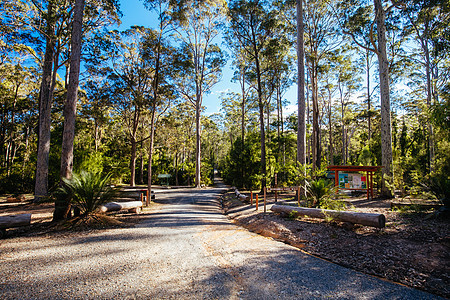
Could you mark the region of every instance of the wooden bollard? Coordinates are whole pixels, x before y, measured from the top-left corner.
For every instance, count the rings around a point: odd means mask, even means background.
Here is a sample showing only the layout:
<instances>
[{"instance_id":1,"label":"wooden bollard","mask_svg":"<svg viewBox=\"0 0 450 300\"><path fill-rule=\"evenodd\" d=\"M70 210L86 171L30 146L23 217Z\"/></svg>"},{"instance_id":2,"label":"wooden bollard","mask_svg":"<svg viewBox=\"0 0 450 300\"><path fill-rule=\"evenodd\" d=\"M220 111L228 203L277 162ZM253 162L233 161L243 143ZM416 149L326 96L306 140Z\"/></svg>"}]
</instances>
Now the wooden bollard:
<instances>
[{"instance_id":1,"label":"wooden bollard","mask_svg":"<svg viewBox=\"0 0 450 300\"><path fill-rule=\"evenodd\" d=\"M278 188L277 179L277 172L275 175L275 188ZM275 191L275 203L277 203L277 191Z\"/></svg>"},{"instance_id":2,"label":"wooden bollard","mask_svg":"<svg viewBox=\"0 0 450 300\"><path fill-rule=\"evenodd\" d=\"M258 194L254 195L256 196L255 203L256 201L255 205L256 203L256 211L258 211L258 205L259 203L258 198Z\"/></svg>"},{"instance_id":3,"label":"wooden bollard","mask_svg":"<svg viewBox=\"0 0 450 300\"><path fill-rule=\"evenodd\" d=\"M253 193L254 192L250 191L250 204L252 207L253 203Z\"/></svg>"},{"instance_id":4,"label":"wooden bollard","mask_svg":"<svg viewBox=\"0 0 450 300\"><path fill-rule=\"evenodd\" d=\"M298 206L300 206L300 202L301 188L299 185L297 189L298 191L297 195L298 193Z\"/></svg>"},{"instance_id":5,"label":"wooden bollard","mask_svg":"<svg viewBox=\"0 0 450 300\"><path fill-rule=\"evenodd\" d=\"M267 188L265 186L264 191L264 213L266 213L266 192Z\"/></svg>"}]
</instances>

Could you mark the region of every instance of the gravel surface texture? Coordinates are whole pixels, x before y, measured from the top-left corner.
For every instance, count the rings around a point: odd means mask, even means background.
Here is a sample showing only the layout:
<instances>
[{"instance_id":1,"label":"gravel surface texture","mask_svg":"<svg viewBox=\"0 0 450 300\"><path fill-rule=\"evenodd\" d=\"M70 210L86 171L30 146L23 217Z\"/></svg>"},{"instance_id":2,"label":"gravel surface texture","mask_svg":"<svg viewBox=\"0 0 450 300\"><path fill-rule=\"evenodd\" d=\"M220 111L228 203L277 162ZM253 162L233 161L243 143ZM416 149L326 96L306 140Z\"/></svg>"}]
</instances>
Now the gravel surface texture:
<instances>
[{"instance_id":1,"label":"gravel surface texture","mask_svg":"<svg viewBox=\"0 0 450 300\"><path fill-rule=\"evenodd\" d=\"M150 216L135 227L92 231L51 234L45 236L17 237L0 241L0 299L250 299L441 299L436 296L360 273L325 261L306 254L293 247L248 231L231 223L221 212L218 198L224 188L204 189L172 189L158 191L157 200L160 204Z\"/></svg>"}]
</instances>

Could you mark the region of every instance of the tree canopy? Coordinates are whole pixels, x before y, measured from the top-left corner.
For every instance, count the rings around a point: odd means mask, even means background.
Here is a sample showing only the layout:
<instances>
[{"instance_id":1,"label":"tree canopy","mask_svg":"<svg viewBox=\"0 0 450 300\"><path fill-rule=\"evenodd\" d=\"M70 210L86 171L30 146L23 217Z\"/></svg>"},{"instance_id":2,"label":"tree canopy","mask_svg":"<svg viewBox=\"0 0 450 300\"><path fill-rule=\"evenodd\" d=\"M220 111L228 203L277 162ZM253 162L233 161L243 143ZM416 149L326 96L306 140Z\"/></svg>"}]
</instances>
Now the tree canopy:
<instances>
[{"instance_id":1,"label":"tree canopy","mask_svg":"<svg viewBox=\"0 0 450 300\"><path fill-rule=\"evenodd\" d=\"M204 0L181 1L143 0L149 16L158 20L154 28L136 26L120 31L116 29L121 17L119 2L110 0L86 0L10 1L0 2L0 193L33 193L38 197L47 197L73 170L77 173L88 169L109 175L114 183L153 185L161 183L158 174L170 174L170 184L200 186L211 184L215 168L220 172L226 182L240 187L259 188L273 184L276 173L279 185L300 184L306 173L317 174L328 165L383 165L383 172L376 177L376 187L388 197L396 190L413 193L424 180L438 176L449 178L450 166L449 142L450 8L449 0L429 1L353 1ZM212 93L226 71L239 88L226 91L219 95ZM214 94L222 108L214 114L205 115L204 97ZM75 74L79 58L79 76ZM305 155L299 160L298 149ZM299 87L298 96L291 92Z\"/></svg>"}]
</instances>

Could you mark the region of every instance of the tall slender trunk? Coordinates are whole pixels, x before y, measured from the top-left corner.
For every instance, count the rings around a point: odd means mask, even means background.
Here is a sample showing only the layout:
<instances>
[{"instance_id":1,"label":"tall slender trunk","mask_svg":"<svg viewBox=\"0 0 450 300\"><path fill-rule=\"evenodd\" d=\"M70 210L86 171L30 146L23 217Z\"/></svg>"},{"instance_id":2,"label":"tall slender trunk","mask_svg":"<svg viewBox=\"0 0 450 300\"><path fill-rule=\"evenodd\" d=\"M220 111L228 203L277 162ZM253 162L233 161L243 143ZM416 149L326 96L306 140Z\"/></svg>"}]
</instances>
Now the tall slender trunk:
<instances>
[{"instance_id":1,"label":"tall slender trunk","mask_svg":"<svg viewBox=\"0 0 450 300\"><path fill-rule=\"evenodd\" d=\"M245 81L245 69L241 69L241 91L242 95L241 112L241 140L242 146L244 146L245 132L245 106L246 102ZM241 163L241 179L243 183L245 176L244 159L244 155L240 155ZM231 145L233 145L232 142L231 140Z\"/></svg>"},{"instance_id":2,"label":"tall slender trunk","mask_svg":"<svg viewBox=\"0 0 450 300\"><path fill-rule=\"evenodd\" d=\"M366 66L367 74L366 72L367 86L367 105L368 125L368 139L369 143L368 144L370 148L370 142L372 138L371 119L371 102L370 83L370 51L366 49Z\"/></svg>"},{"instance_id":3,"label":"tall slender trunk","mask_svg":"<svg viewBox=\"0 0 450 300\"><path fill-rule=\"evenodd\" d=\"M148 176L147 180L148 188L148 196L146 200L146 205L148 206L150 202L151 197L152 185L152 162L154 143L154 134L155 130L154 129L155 123L156 105L156 101L155 101L152 106L151 118L150 131L150 142L149 151L148 172ZM154 92L154 96L156 94L157 96L157 92Z\"/></svg>"},{"instance_id":4,"label":"tall slender trunk","mask_svg":"<svg viewBox=\"0 0 450 300\"><path fill-rule=\"evenodd\" d=\"M332 99L331 92L332 91L328 90L329 94L329 103L328 116L329 134L329 163L332 165L334 165L334 154L333 143L332 124L331 120L332 114L331 116L332 103Z\"/></svg>"},{"instance_id":5,"label":"tall slender trunk","mask_svg":"<svg viewBox=\"0 0 450 300\"><path fill-rule=\"evenodd\" d=\"M179 185L178 174L178 152L176 152L175 155L175 185L177 186Z\"/></svg>"},{"instance_id":6,"label":"tall slender trunk","mask_svg":"<svg viewBox=\"0 0 450 300\"><path fill-rule=\"evenodd\" d=\"M375 11L376 15L378 43L378 53L377 51L379 66L380 89L381 105L381 144L382 162L383 168L382 172L383 176L382 185L382 195L385 197L391 197L392 193L390 188L386 182L388 179L392 185L393 183L392 163L393 165L392 144L391 120L390 105L389 69L389 68L386 50L386 35L385 12L382 6L382 0L374 0Z\"/></svg>"},{"instance_id":7,"label":"tall slender trunk","mask_svg":"<svg viewBox=\"0 0 450 300\"><path fill-rule=\"evenodd\" d=\"M309 125L311 124L310 107L310 96L309 94L310 90L308 87L306 90L306 124ZM312 136L311 133L307 139L306 160L308 164L311 164L311 148ZM309 65L308 64L308 69L306 83L307 88L309 85L309 80L311 77L310 70L311 66ZM310 129L306 126L306 134L310 134Z\"/></svg>"},{"instance_id":8,"label":"tall slender trunk","mask_svg":"<svg viewBox=\"0 0 450 300\"><path fill-rule=\"evenodd\" d=\"M297 91L298 120L297 135L297 163L304 167L306 167L306 122L305 117L306 110L305 91L305 75L304 42L304 34L303 11L303 0L296 0L296 13L297 21L296 25L297 33L297 70L298 74ZM306 191L302 183L302 195L305 195ZM302 175L306 179L306 169Z\"/></svg>"},{"instance_id":9,"label":"tall slender trunk","mask_svg":"<svg viewBox=\"0 0 450 300\"><path fill-rule=\"evenodd\" d=\"M51 112L51 108L53 97L53 91L51 90L53 57L54 53L55 29L56 19L54 9L55 9L53 1L49 1L47 14L46 47L44 58L42 80L39 105L39 127L38 148L36 168L35 189L35 195L34 202L38 202L48 195L48 171L49 163L50 141Z\"/></svg>"},{"instance_id":10,"label":"tall slender trunk","mask_svg":"<svg viewBox=\"0 0 450 300\"><path fill-rule=\"evenodd\" d=\"M162 23L160 23L159 40L158 39L157 55L155 63L155 69L154 78L152 83L153 91L153 101L151 107L151 117L150 140L149 154L148 171L148 176L147 180L148 188L147 190L149 195L146 200L146 204L149 205L151 197L152 185L152 157L154 145L155 124L156 114L156 110L159 93L158 87L159 89L160 63L161 52L162 34Z\"/></svg>"},{"instance_id":11,"label":"tall slender trunk","mask_svg":"<svg viewBox=\"0 0 450 300\"><path fill-rule=\"evenodd\" d=\"M252 41L253 47L253 53L255 62L257 81L257 87L258 101L259 111L260 133L261 162L262 182L261 181L262 189L266 186L266 176L267 172L266 159L265 134L264 115L264 103L262 91L261 74L259 56L259 51L257 47L255 28L251 26Z\"/></svg>"},{"instance_id":12,"label":"tall slender trunk","mask_svg":"<svg viewBox=\"0 0 450 300\"><path fill-rule=\"evenodd\" d=\"M82 41L82 26L85 1L83 0L76 0L75 2L71 41L71 49L70 66L69 83L67 91L67 96L64 109L64 125L61 158L61 167L60 174L61 178L71 179L73 167L73 159L74 145L76 112L78 88L79 86L79 80L81 53ZM68 198L66 201L59 203L55 203L55 209L52 220L57 221L68 217L70 210L70 203Z\"/></svg>"},{"instance_id":13,"label":"tall slender trunk","mask_svg":"<svg viewBox=\"0 0 450 300\"><path fill-rule=\"evenodd\" d=\"M71 50L70 66L69 83L67 91L67 96L64 109L64 126L61 159L61 170L60 174L62 178L70 178L72 174L73 164L73 155L74 145L77 96L78 91L82 41L82 25L85 0L76 0L75 3L73 24L72 27Z\"/></svg>"},{"instance_id":14,"label":"tall slender trunk","mask_svg":"<svg viewBox=\"0 0 450 300\"><path fill-rule=\"evenodd\" d=\"M342 151L341 149L342 157L342 164L345 165L347 164L347 158L346 153L347 153L346 149L347 147L346 143L347 139L346 134L345 113L345 105L343 97L343 93L340 80L339 82L338 80L338 87L340 94L341 110L342 130Z\"/></svg>"},{"instance_id":15,"label":"tall slender trunk","mask_svg":"<svg viewBox=\"0 0 450 300\"><path fill-rule=\"evenodd\" d=\"M134 136L133 136L131 140L131 149L130 166L130 186L134 187L135 186L136 178L136 160L137 146L137 142Z\"/></svg>"},{"instance_id":16,"label":"tall slender trunk","mask_svg":"<svg viewBox=\"0 0 450 300\"><path fill-rule=\"evenodd\" d=\"M138 182L139 184L143 184L144 180L144 159L142 151L139 155L139 175ZM141 144L141 152L142 150L142 142Z\"/></svg>"},{"instance_id":17,"label":"tall slender trunk","mask_svg":"<svg viewBox=\"0 0 450 300\"><path fill-rule=\"evenodd\" d=\"M312 62L312 75L311 79L312 87L312 94L313 116L313 128L312 145L313 165L313 169L319 169L321 164L320 141L319 113L318 98L318 77L317 62Z\"/></svg>"},{"instance_id":18,"label":"tall slender trunk","mask_svg":"<svg viewBox=\"0 0 450 300\"><path fill-rule=\"evenodd\" d=\"M431 61L428 43L428 39L425 39L424 44L425 57L426 69L426 79L427 101L427 106L430 110L432 103L432 94L431 71ZM432 124L430 119L428 119L427 122L428 137L429 159L429 169L431 174L435 169L434 162L435 158L434 139L434 132ZM428 22L425 22L426 27L426 31L428 31Z\"/></svg>"},{"instance_id":19,"label":"tall slender trunk","mask_svg":"<svg viewBox=\"0 0 450 300\"><path fill-rule=\"evenodd\" d=\"M201 95L199 89L196 96L196 105L195 109L196 111L195 121L196 125L196 158L195 156L196 162L196 167L195 184L197 188L201 188Z\"/></svg>"}]
</instances>

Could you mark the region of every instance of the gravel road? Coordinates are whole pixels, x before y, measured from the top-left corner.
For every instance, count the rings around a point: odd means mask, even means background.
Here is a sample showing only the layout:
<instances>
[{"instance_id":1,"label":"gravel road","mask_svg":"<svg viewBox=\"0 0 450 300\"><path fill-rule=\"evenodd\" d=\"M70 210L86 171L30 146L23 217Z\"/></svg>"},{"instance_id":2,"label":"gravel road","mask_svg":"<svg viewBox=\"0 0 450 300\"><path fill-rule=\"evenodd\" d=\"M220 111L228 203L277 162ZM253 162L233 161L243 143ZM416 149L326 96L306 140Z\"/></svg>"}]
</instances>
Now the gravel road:
<instances>
[{"instance_id":1,"label":"gravel road","mask_svg":"<svg viewBox=\"0 0 450 300\"><path fill-rule=\"evenodd\" d=\"M305 254L288 245L258 235L234 225L220 212L218 198L223 188L208 189L171 189L157 191L157 201L162 204L148 219L135 227L78 233L57 234L41 237L23 237L0 241L0 299L189 299L401 299L441 299L436 296L359 273Z\"/></svg>"}]
</instances>

